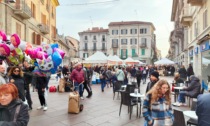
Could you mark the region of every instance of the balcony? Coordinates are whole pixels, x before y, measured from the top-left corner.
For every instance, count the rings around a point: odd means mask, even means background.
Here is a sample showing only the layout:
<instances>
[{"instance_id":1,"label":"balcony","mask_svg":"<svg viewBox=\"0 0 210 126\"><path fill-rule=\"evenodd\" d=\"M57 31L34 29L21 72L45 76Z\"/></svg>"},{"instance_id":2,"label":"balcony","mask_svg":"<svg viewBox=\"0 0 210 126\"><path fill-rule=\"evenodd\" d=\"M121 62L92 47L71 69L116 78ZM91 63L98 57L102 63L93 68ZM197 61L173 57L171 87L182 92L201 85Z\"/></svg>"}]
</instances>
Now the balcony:
<instances>
[{"instance_id":1,"label":"balcony","mask_svg":"<svg viewBox=\"0 0 210 126\"><path fill-rule=\"evenodd\" d=\"M88 48L84 48L83 51L88 51Z\"/></svg>"},{"instance_id":2,"label":"balcony","mask_svg":"<svg viewBox=\"0 0 210 126\"><path fill-rule=\"evenodd\" d=\"M106 48L102 48L101 51L106 51L107 49Z\"/></svg>"},{"instance_id":3,"label":"balcony","mask_svg":"<svg viewBox=\"0 0 210 126\"><path fill-rule=\"evenodd\" d=\"M112 42L112 48L118 48L118 42Z\"/></svg>"},{"instance_id":4,"label":"balcony","mask_svg":"<svg viewBox=\"0 0 210 126\"><path fill-rule=\"evenodd\" d=\"M191 22L192 22L193 10L191 7L184 7L181 12L180 17L181 22L180 20L181 24L183 24L185 26L190 26Z\"/></svg>"},{"instance_id":5,"label":"balcony","mask_svg":"<svg viewBox=\"0 0 210 126\"><path fill-rule=\"evenodd\" d=\"M137 56L139 55L136 54L132 55L132 57L139 57Z\"/></svg>"},{"instance_id":6,"label":"balcony","mask_svg":"<svg viewBox=\"0 0 210 126\"><path fill-rule=\"evenodd\" d=\"M15 14L16 14L20 16L24 19L28 19L32 17L32 13L30 7L23 1L19 2L21 3L15 3L14 15Z\"/></svg>"},{"instance_id":7,"label":"balcony","mask_svg":"<svg viewBox=\"0 0 210 126\"><path fill-rule=\"evenodd\" d=\"M147 46L147 44L145 43L141 43L140 46L142 48L146 48Z\"/></svg>"},{"instance_id":8,"label":"balcony","mask_svg":"<svg viewBox=\"0 0 210 126\"><path fill-rule=\"evenodd\" d=\"M49 30L50 31L48 26L42 23L37 25L38 26L41 33L45 34L49 34Z\"/></svg>"},{"instance_id":9,"label":"balcony","mask_svg":"<svg viewBox=\"0 0 210 126\"><path fill-rule=\"evenodd\" d=\"M93 48L93 51L97 51L97 49L95 48Z\"/></svg>"},{"instance_id":10,"label":"balcony","mask_svg":"<svg viewBox=\"0 0 210 126\"><path fill-rule=\"evenodd\" d=\"M191 5L192 6L201 6L203 4L203 0L187 0L187 3Z\"/></svg>"}]
</instances>

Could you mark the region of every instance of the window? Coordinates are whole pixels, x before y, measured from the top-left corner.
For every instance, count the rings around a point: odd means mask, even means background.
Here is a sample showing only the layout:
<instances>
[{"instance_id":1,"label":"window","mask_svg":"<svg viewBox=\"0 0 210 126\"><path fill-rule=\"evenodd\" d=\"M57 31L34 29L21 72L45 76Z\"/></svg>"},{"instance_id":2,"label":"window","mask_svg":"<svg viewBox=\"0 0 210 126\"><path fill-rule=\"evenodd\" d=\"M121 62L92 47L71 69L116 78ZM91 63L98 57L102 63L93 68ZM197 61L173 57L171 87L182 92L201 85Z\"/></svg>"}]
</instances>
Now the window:
<instances>
[{"instance_id":1,"label":"window","mask_svg":"<svg viewBox=\"0 0 210 126\"><path fill-rule=\"evenodd\" d=\"M198 22L196 23L194 23L194 37L197 37L198 33Z\"/></svg>"},{"instance_id":2,"label":"window","mask_svg":"<svg viewBox=\"0 0 210 126\"><path fill-rule=\"evenodd\" d=\"M130 34L137 34L137 29L130 29Z\"/></svg>"},{"instance_id":3,"label":"window","mask_svg":"<svg viewBox=\"0 0 210 126\"><path fill-rule=\"evenodd\" d=\"M140 34L147 34L147 29L145 28L141 28L140 30Z\"/></svg>"},{"instance_id":4,"label":"window","mask_svg":"<svg viewBox=\"0 0 210 126\"><path fill-rule=\"evenodd\" d=\"M93 40L96 40L96 36L93 36Z\"/></svg>"},{"instance_id":5,"label":"window","mask_svg":"<svg viewBox=\"0 0 210 126\"><path fill-rule=\"evenodd\" d=\"M31 4L31 9L32 17L36 19L36 7L34 3L32 1Z\"/></svg>"},{"instance_id":6,"label":"window","mask_svg":"<svg viewBox=\"0 0 210 126\"><path fill-rule=\"evenodd\" d=\"M83 53L83 58L87 58L88 57L88 53Z\"/></svg>"},{"instance_id":7,"label":"window","mask_svg":"<svg viewBox=\"0 0 210 126\"><path fill-rule=\"evenodd\" d=\"M113 48L117 48L118 46L118 39L112 39L112 46Z\"/></svg>"},{"instance_id":8,"label":"window","mask_svg":"<svg viewBox=\"0 0 210 126\"><path fill-rule=\"evenodd\" d=\"M127 45L127 39L121 39L121 45Z\"/></svg>"},{"instance_id":9,"label":"window","mask_svg":"<svg viewBox=\"0 0 210 126\"><path fill-rule=\"evenodd\" d=\"M112 30L112 35L118 35L118 30Z\"/></svg>"},{"instance_id":10,"label":"window","mask_svg":"<svg viewBox=\"0 0 210 126\"><path fill-rule=\"evenodd\" d=\"M136 38L132 38L131 40L130 38L130 45L136 45L137 43L137 39Z\"/></svg>"},{"instance_id":11,"label":"window","mask_svg":"<svg viewBox=\"0 0 210 126\"><path fill-rule=\"evenodd\" d=\"M85 43L85 50L88 50L88 43Z\"/></svg>"},{"instance_id":12,"label":"window","mask_svg":"<svg viewBox=\"0 0 210 126\"><path fill-rule=\"evenodd\" d=\"M138 54L136 54L136 50L134 49L132 49L132 57L134 57Z\"/></svg>"},{"instance_id":13,"label":"window","mask_svg":"<svg viewBox=\"0 0 210 126\"><path fill-rule=\"evenodd\" d=\"M32 34L32 44L40 45L41 41L41 35L37 34L34 32Z\"/></svg>"},{"instance_id":14,"label":"window","mask_svg":"<svg viewBox=\"0 0 210 126\"><path fill-rule=\"evenodd\" d=\"M117 49L113 49L113 55L117 55Z\"/></svg>"},{"instance_id":15,"label":"window","mask_svg":"<svg viewBox=\"0 0 210 126\"><path fill-rule=\"evenodd\" d=\"M19 36L21 39L21 24L20 24L16 22L16 32Z\"/></svg>"},{"instance_id":16,"label":"window","mask_svg":"<svg viewBox=\"0 0 210 126\"><path fill-rule=\"evenodd\" d=\"M93 43L93 50L96 50L96 43Z\"/></svg>"},{"instance_id":17,"label":"window","mask_svg":"<svg viewBox=\"0 0 210 126\"><path fill-rule=\"evenodd\" d=\"M203 14L203 29L207 28L208 24L208 19L207 10L205 10Z\"/></svg>"},{"instance_id":18,"label":"window","mask_svg":"<svg viewBox=\"0 0 210 126\"><path fill-rule=\"evenodd\" d=\"M102 40L103 42L107 39L105 39L105 35L102 35Z\"/></svg>"},{"instance_id":19,"label":"window","mask_svg":"<svg viewBox=\"0 0 210 126\"><path fill-rule=\"evenodd\" d=\"M41 15L41 23L45 24L46 25L47 24L46 19L46 14L45 16L42 12Z\"/></svg>"},{"instance_id":20,"label":"window","mask_svg":"<svg viewBox=\"0 0 210 126\"><path fill-rule=\"evenodd\" d=\"M126 59L127 57L127 49L121 49L121 57L122 59Z\"/></svg>"},{"instance_id":21,"label":"window","mask_svg":"<svg viewBox=\"0 0 210 126\"><path fill-rule=\"evenodd\" d=\"M145 49L141 49L141 55L145 55Z\"/></svg>"},{"instance_id":22,"label":"window","mask_svg":"<svg viewBox=\"0 0 210 126\"><path fill-rule=\"evenodd\" d=\"M121 34L127 34L127 29L121 29Z\"/></svg>"},{"instance_id":23,"label":"window","mask_svg":"<svg viewBox=\"0 0 210 126\"><path fill-rule=\"evenodd\" d=\"M102 43L102 50L105 50L105 43Z\"/></svg>"},{"instance_id":24,"label":"window","mask_svg":"<svg viewBox=\"0 0 210 126\"><path fill-rule=\"evenodd\" d=\"M84 40L88 40L87 36L85 36Z\"/></svg>"},{"instance_id":25,"label":"window","mask_svg":"<svg viewBox=\"0 0 210 126\"><path fill-rule=\"evenodd\" d=\"M147 38L141 38L141 46L146 47L147 43Z\"/></svg>"}]
</instances>

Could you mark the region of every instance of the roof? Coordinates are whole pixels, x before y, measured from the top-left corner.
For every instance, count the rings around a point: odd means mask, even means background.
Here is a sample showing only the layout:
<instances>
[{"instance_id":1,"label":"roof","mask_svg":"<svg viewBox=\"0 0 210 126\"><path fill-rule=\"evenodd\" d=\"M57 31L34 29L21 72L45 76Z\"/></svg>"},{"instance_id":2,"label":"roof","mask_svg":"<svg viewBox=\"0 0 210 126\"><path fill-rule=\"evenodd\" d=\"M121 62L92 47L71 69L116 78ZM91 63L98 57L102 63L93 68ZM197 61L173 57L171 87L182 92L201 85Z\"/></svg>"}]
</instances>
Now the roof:
<instances>
[{"instance_id":1,"label":"roof","mask_svg":"<svg viewBox=\"0 0 210 126\"><path fill-rule=\"evenodd\" d=\"M110 30L106 29L101 28L103 27L98 28L100 27L94 27L91 29L89 29L85 31L81 32L79 32L79 34L82 33L95 33L104 32L108 32Z\"/></svg>"},{"instance_id":2,"label":"roof","mask_svg":"<svg viewBox=\"0 0 210 126\"><path fill-rule=\"evenodd\" d=\"M153 24L154 23L149 22L137 21L124 21L120 22L110 22L108 26L113 26L126 25L131 25L138 24L147 25L151 25L154 29L155 31L155 28Z\"/></svg>"}]
</instances>

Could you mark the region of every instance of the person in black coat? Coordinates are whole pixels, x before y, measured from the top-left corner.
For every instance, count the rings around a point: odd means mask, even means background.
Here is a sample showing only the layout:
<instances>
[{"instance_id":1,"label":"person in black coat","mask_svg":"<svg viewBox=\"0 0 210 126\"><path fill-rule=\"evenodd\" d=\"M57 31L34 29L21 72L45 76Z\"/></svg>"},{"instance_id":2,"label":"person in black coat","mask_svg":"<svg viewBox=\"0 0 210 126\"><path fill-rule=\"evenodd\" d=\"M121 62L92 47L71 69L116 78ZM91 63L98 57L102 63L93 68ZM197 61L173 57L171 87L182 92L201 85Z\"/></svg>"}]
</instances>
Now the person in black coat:
<instances>
[{"instance_id":1,"label":"person in black coat","mask_svg":"<svg viewBox=\"0 0 210 126\"><path fill-rule=\"evenodd\" d=\"M27 126L28 122L29 122L29 118L28 107L27 105L23 103L23 101L18 98L18 91L17 87L14 84L8 83L0 86L0 126Z\"/></svg>"},{"instance_id":2,"label":"person in black coat","mask_svg":"<svg viewBox=\"0 0 210 126\"><path fill-rule=\"evenodd\" d=\"M150 82L147 84L146 93L155 85L155 83L159 81L159 73L157 71L153 71L150 75Z\"/></svg>"},{"instance_id":3,"label":"person in black coat","mask_svg":"<svg viewBox=\"0 0 210 126\"><path fill-rule=\"evenodd\" d=\"M191 75L195 75L194 74L193 68L191 64L189 64L189 67L187 69L187 75L188 79Z\"/></svg>"},{"instance_id":4,"label":"person in black coat","mask_svg":"<svg viewBox=\"0 0 210 126\"><path fill-rule=\"evenodd\" d=\"M15 66L11 68L8 74L9 78L9 82L15 84L15 86L16 86L18 90L19 98L23 101L25 101L25 93L27 88L27 84L26 84L24 79L23 77L24 75L22 69L19 68L21 67Z\"/></svg>"},{"instance_id":5,"label":"person in black coat","mask_svg":"<svg viewBox=\"0 0 210 126\"><path fill-rule=\"evenodd\" d=\"M38 110L43 109L45 112L48 108L47 107L45 96L45 89L47 85L48 82L46 74L45 74L41 72L34 72L34 81L36 82L33 82L37 85L35 86L37 93L38 91L38 95L40 102L41 106L40 106L37 108Z\"/></svg>"},{"instance_id":6,"label":"person in black coat","mask_svg":"<svg viewBox=\"0 0 210 126\"><path fill-rule=\"evenodd\" d=\"M180 77L184 82L186 80L187 76L187 72L184 65L182 65L178 72L179 72L180 76Z\"/></svg>"},{"instance_id":7,"label":"person in black coat","mask_svg":"<svg viewBox=\"0 0 210 126\"><path fill-rule=\"evenodd\" d=\"M23 65L24 79L26 86L26 96L27 102L29 106L29 109L32 110L32 102L30 92L30 85L32 82L33 73L31 72L34 70L34 66L29 66L28 62L26 60Z\"/></svg>"},{"instance_id":8,"label":"person in black coat","mask_svg":"<svg viewBox=\"0 0 210 126\"><path fill-rule=\"evenodd\" d=\"M186 106L185 101L185 96L188 96L192 98L198 98L196 97L200 94L200 90L201 86L199 78L195 77L197 76L191 75L190 78L190 83L188 87L184 87L183 91L181 91L179 92L178 101L180 102L179 106L180 105Z\"/></svg>"}]
</instances>

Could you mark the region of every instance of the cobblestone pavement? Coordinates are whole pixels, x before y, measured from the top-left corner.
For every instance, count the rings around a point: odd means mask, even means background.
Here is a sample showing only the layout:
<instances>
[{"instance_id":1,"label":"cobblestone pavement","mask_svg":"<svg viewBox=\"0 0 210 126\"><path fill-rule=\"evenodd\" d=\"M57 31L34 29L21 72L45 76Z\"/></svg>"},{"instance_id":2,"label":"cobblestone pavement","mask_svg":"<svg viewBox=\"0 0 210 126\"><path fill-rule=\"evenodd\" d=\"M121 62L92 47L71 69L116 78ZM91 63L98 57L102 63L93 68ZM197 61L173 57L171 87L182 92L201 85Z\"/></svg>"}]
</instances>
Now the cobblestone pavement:
<instances>
[{"instance_id":1,"label":"cobblestone pavement","mask_svg":"<svg viewBox=\"0 0 210 126\"><path fill-rule=\"evenodd\" d=\"M141 116L140 118L136 117L136 106L134 106L134 107L131 119L129 119L129 116L127 106L122 106L122 109L121 114L119 117L120 100L116 98L113 101L113 95L112 88L108 88L106 87L104 92L101 92L101 88L99 84L94 84L93 86L92 84L93 93L92 97L88 99L89 98L86 98L80 102L84 105L84 109L81 113L77 114L69 114L68 111L68 97L69 93L57 93L59 92L52 93L48 92L46 97L47 97L48 110L46 111L40 110L36 110L36 109L40 104L38 98L37 92L31 92L33 103L33 109L30 113L30 120L28 125L31 126L143 126L144 118ZM54 75L49 82L49 86L54 85L58 86L58 81L56 81ZM146 84L141 84L141 92L143 93L145 92ZM163 78L168 80L169 82L173 80L173 78L171 77L162 77L162 76L159 78ZM189 109L188 107L179 107L178 109L184 110ZM87 92L85 90L84 92L84 96L87 96Z\"/></svg>"}]
</instances>

